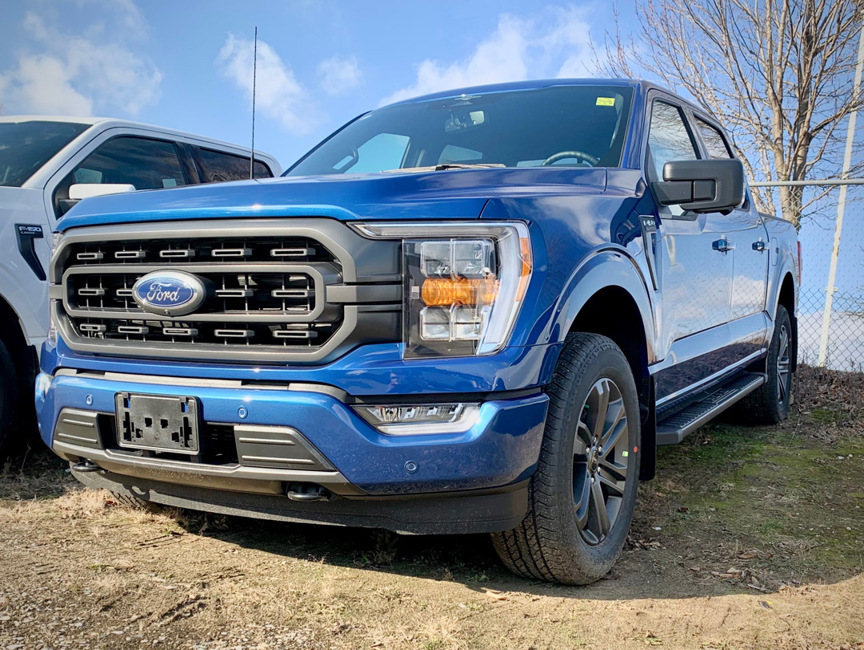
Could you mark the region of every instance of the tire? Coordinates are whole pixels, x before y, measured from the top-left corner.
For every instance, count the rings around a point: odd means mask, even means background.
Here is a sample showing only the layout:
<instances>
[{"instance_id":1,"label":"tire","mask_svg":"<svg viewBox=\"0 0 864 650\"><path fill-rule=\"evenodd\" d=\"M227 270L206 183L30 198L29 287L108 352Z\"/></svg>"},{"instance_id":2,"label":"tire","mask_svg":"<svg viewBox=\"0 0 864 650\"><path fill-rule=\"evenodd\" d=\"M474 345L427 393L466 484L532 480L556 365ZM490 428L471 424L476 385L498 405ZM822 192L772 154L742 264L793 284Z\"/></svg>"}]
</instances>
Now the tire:
<instances>
[{"instance_id":1,"label":"tire","mask_svg":"<svg viewBox=\"0 0 864 650\"><path fill-rule=\"evenodd\" d=\"M738 419L753 425L770 425L778 423L786 418L789 410L792 385L792 377L790 353L794 348L792 336L794 336L789 315L785 307L778 305L776 314L774 332L769 349L766 367L767 373L767 380L761 387L744 398L736 412Z\"/></svg>"},{"instance_id":2,"label":"tire","mask_svg":"<svg viewBox=\"0 0 864 650\"><path fill-rule=\"evenodd\" d=\"M523 577L564 584L583 585L597 581L612 569L624 546L633 514L638 484L640 445L640 412L636 387L630 366L620 349L609 339L598 334L576 333L568 336L549 387L550 402L538 466L529 484L529 508L525 519L513 530L493 534L493 544L500 558L511 571ZM595 426L600 412L604 412L602 427ZM605 453L601 447L604 439L607 443Z\"/></svg>"},{"instance_id":3,"label":"tire","mask_svg":"<svg viewBox=\"0 0 864 650\"><path fill-rule=\"evenodd\" d=\"M4 342L0 339L0 459L13 452L20 437L16 435L16 406L20 397L20 388L19 379L11 356Z\"/></svg>"}]
</instances>

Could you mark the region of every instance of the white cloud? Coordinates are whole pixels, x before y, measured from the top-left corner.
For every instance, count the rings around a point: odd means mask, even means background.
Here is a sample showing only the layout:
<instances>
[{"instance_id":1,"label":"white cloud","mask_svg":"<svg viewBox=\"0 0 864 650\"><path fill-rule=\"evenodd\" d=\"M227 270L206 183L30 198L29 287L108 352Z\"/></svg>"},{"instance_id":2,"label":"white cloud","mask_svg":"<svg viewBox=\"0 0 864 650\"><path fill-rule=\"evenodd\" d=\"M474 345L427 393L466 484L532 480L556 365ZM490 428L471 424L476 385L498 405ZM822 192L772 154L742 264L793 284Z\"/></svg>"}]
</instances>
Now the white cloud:
<instances>
[{"instance_id":1,"label":"white cloud","mask_svg":"<svg viewBox=\"0 0 864 650\"><path fill-rule=\"evenodd\" d=\"M40 114L59 114L85 116L92 114L93 101L79 92L71 85L69 73L65 62L57 58L41 55L21 57L18 62L18 68L6 78L4 86L11 87L11 93L4 105L7 111Z\"/></svg>"},{"instance_id":2,"label":"white cloud","mask_svg":"<svg viewBox=\"0 0 864 650\"><path fill-rule=\"evenodd\" d=\"M308 132L315 124L308 110L308 94L295 77L294 73L283 61L277 52L266 42L259 40L258 45L256 96L256 108L269 117L281 123L286 130L297 134ZM253 86L253 62L254 44L252 40L240 39L230 33L216 60L222 74L245 92L247 98L251 101Z\"/></svg>"},{"instance_id":3,"label":"white cloud","mask_svg":"<svg viewBox=\"0 0 864 650\"><path fill-rule=\"evenodd\" d=\"M6 113L21 113L81 115L118 112L134 116L146 105L157 101L162 74L150 60L128 48L125 34L138 33L146 26L131 0L125 0L116 6L120 7L119 16L109 22L95 20L85 36L77 32L64 32L57 20L48 21L29 11L21 26L31 37L37 51L26 51L19 54L15 63L0 74L0 100Z\"/></svg>"},{"instance_id":4,"label":"white cloud","mask_svg":"<svg viewBox=\"0 0 864 650\"><path fill-rule=\"evenodd\" d=\"M585 19L585 10L571 7L550 7L530 18L501 14L495 31L479 42L471 54L463 61L445 62L435 59L426 59L417 66L416 80L412 85L398 90L382 100L381 105L420 95L467 86L489 84L535 78L577 76L587 76L590 72L589 27Z\"/></svg>"},{"instance_id":5,"label":"white cloud","mask_svg":"<svg viewBox=\"0 0 864 650\"><path fill-rule=\"evenodd\" d=\"M344 59L334 57L323 60L317 67L317 71L321 79L320 84L323 90L330 95L338 95L359 86L362 81L363 75L354 56Z\"/></svg>"}]
</instances>

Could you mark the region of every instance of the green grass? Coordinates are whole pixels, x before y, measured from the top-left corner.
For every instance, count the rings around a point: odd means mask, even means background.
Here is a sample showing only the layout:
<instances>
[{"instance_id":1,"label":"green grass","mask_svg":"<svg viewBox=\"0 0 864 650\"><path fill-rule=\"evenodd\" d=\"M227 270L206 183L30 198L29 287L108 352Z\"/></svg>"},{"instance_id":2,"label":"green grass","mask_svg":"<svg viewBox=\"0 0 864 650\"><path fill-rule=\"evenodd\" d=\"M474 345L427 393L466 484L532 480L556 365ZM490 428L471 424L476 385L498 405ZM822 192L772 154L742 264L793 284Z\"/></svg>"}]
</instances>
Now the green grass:
<instances>
[{"instance_id":1,"label":"green grass","mask_svg":"<svg viewBox=\"0 0 864 650\"><path fill-rule=\"evenodd\" d=\"M648 490L672 497L666 506L669 518L664 527L668 534L693 534L695 528L704 528L703 534L718 530L739 540L741 544L778 554L783 562L798 572L826 577L826 571L854 571L864 565L864 439L850 437L831 443L784 429L748 428L719 424L706 427L679 446L660 449L657 481Z\"/></svg>"}]
</instances>

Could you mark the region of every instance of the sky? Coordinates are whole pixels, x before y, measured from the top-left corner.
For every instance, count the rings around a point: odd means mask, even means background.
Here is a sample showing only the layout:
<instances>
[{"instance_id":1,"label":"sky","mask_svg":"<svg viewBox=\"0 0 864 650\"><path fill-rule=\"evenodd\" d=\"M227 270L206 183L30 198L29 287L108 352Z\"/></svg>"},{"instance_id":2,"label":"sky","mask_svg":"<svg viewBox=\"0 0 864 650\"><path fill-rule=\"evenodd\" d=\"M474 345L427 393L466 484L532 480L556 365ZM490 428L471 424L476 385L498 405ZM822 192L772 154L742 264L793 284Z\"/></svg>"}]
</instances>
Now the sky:
<instances>
[{"instance_id":1,"label":"sky","mask_svg":"<svg viewBox=\"0 0 864 650\"><path fill-rule=\"evenodd\" d=\"M595 76L591 41L601 46L606 32L615 30L612 3L607 0L562 1L558 0L467 0L458 4L429 0L296 0L191 2L158 0L3 0L0 4L0 114L95 115L128 118L249 146L251 137L253 31L258 26L256 147L275 156L285 168L347 120L385 103L425 93L470 85L534 78ZM859 200L848 208L838 281L842 290L857 291L863 287L864 203ZM833 211L801 230L809 260L805 267L805 286L824 289L833 234ZM639 27L632 0L618 0L622 33Z\"/></svg>"},{"instance_id":2,"label":"sky","mask_svg":"<svg viewBox=\"0 0 864 650\"><path fill-rule=\"evenodd\" d=\"M262 2L167 2L163 0L4 0L0 14L0 111L5 114L25 113L99 115L128 118L248 145L251 138L252 57L254 27L258 27L256 146L274 155L285 168L348 119L382 104L429 92L475 84L531 78L593 76L589 37L602 42L604 30L614 27L609 3L600 0L578 3L473 0L457 4L420 0L294 0Z\"/></svg>"}]
</instances>

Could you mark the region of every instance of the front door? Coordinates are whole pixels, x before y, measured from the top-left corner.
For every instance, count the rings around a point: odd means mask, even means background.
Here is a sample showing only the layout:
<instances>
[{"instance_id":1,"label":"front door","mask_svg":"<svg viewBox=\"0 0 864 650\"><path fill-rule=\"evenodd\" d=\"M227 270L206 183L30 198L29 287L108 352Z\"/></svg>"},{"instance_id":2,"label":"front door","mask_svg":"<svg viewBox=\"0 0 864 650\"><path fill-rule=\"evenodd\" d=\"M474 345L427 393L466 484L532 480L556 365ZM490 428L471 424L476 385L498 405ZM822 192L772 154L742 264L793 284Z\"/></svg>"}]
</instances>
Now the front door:
<instances>
[{"instance_id":1,"label":"front door","mask_svg":"<svg viewBox=\"0 0 864 650\"><path fill-rule=\"evenodd\" d=\"M665 358L655 376L657 396L661 402L675 396L723 371L725 364L724 356L715 353L725 346L729 337L725 329L731 319L732 285L734 270L734 253L727 241L735 225L728 215L717 213L698 214L686 211L677 206L660 206L657 213L660 218L658 256L661 313L659 351ZM650 182L663 180L662 171L666 161L699 159L699 150L682 109L671 101L656 99L653 104L649 129L646 174Z\"/></svg>"}]
</instances>

